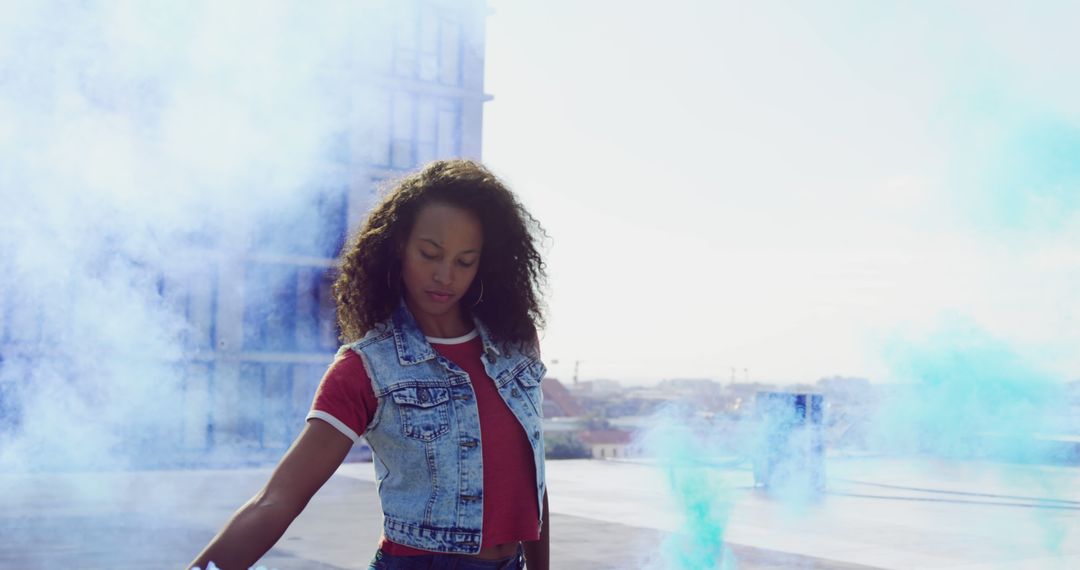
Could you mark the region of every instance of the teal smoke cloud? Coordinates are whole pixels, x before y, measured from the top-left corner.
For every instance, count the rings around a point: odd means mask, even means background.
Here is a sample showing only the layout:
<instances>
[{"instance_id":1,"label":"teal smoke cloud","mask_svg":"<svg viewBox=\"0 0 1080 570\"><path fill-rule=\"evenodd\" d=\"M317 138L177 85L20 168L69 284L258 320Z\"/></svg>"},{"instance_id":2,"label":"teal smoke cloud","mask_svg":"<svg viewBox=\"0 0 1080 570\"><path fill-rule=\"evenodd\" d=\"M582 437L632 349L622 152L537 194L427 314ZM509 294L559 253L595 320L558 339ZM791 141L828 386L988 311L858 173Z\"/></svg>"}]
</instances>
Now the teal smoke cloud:
<instances>
[{"instance_id":1,"label":"teal smoke cloud","mask_svg":"<svg viewBox=\"0 0 1080 570\"><path fill-rule=\"evenodd\" d=\"M725 446L719 442L710 423L697 416L689 408L673 405L662 409L653 416L654 425L641 437L640 444L646 452L655 458L667 484L667 490L676 512L680 513L680 528L665 540L660 553L663 567L673 570L708 569L733 570L736 566L735 558L724 542L726 529L737 497L728 472L715 468L708 459L725 453Z\"/></svg>"},{"instance_id":2,"label":"teal smoke cloud","mask_svg":"<svg viewBox=\"0 0 1080 570\"><path fill-rule=\"evenodd\" d=\"M932 333L920 339L894 339L885 348L885 356L895 374L905 381L884 398L875 422L875 439L881 450L896 453L922 453L955 458L986 458L1020 462L1051 462L1056 460L1052 446L1040 444L1043 436L1069 427L1062 382L1040 368L1037 362L967 319L953 316Z\"/></svg>"}]
</instances>

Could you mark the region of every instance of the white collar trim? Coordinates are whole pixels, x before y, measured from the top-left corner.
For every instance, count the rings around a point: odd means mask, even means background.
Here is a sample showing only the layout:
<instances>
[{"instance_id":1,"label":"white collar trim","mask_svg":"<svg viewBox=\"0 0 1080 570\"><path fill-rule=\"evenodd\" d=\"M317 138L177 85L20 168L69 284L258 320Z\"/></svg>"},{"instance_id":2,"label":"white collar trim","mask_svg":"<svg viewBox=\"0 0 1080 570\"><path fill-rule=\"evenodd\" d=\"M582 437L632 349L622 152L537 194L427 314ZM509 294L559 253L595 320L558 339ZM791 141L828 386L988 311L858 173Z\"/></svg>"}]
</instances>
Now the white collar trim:
<instances>
[{"instance_id":1,"label":"white collar trim","mask_svg":"<svg viewBox=\"0 0 1080 570\"><path fill-rule=\"evenodd\" d=\"M473 329L472 331L464 335L452 338L444 338L425 336L427 341L432 344L446 344L450 345L455 344L461 344L469 341L477 337L478 333L477 329Z\"/></svg>"}]
</instances>

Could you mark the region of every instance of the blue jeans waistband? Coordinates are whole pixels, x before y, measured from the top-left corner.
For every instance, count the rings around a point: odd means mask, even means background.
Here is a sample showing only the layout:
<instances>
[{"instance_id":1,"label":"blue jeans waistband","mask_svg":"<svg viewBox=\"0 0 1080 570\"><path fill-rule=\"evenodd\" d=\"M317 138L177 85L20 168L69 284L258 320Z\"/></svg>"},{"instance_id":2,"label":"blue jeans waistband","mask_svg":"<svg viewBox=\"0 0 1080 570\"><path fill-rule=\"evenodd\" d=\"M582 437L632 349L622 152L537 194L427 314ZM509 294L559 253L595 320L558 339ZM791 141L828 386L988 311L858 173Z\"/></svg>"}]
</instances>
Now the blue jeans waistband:
<instances>
[{"instance_id":1,"label":"blue jeans waistband","mask_svg":"<svg viewBox=\"0 0 1080 570\"><path fill-rule=\"evenodd\" d=\"M524 554L523 547L519 543L517 553L507 558L494 560L485 560L466 555L433 553L429 555L407 556L397 556L386 553L381 549L377 550L374 557L369 566L369 570L522 570L524 566Z\"/></svg>"}]
</instances>

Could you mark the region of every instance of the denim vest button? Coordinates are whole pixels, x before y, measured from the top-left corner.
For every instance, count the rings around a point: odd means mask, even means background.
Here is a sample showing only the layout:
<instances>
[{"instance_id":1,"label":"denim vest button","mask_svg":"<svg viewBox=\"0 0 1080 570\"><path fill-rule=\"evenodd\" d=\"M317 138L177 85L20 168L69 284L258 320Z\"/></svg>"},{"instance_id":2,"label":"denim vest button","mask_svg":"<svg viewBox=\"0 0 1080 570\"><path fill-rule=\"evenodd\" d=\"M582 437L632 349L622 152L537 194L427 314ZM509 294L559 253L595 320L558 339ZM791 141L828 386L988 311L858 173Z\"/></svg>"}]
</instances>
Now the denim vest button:
<instances>
[{"instance_id":1,"label":"denim vest button","mask_svg":"<svg viewBox=\"0 0 1080 570\"><path fill-rule=\"evenodd\" d=\"M513 390L512 388L512 395L515 397L520 397L520 393L518 389L514 388Z\"/></svg>"},{"instance_id":2,"label":"denim vest button","mask_svg":"<svg viewBox=\"0 0 1080 570\"><path fill-rule=\"evenodd\" d=\"M534 430L533 437L535 439L539 439L540 435L540 434L539 430L535 431Z\"/></svg>"},{"instance_id":3,"label":"denim vest button","mask_svg":"<svg viewBox=\"0 0 1080 570\"><path fill-rule=\"evenodd\" d=\"M496 359L494 355L490 353L488 353L486 357L487 361L491 364L495 364Z\"/></svg>"}]
</instances>

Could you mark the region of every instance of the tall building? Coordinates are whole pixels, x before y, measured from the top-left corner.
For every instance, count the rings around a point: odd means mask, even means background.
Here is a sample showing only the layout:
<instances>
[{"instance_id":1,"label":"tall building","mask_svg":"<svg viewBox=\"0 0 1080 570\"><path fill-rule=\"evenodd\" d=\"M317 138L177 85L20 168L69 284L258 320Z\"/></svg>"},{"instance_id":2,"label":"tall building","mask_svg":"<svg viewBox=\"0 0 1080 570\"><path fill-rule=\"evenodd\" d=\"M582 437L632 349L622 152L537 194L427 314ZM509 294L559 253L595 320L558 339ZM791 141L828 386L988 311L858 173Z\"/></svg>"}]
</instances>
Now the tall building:
<instances>
[{"instance_id":1,"label":"tall building","mask_svg":"<svg viewBox=\"0 0 1080 570\"><path fill-rule=\"evenodd\" d=\"M235 245L215 236L193 236L191 247L177 254L197 260L198 274L163 273L158 287L164 300L188 322L179 366L182 385L178 419L155 435L189 462L241 449L256 457L261 449L276 457L297 435L317 385L339 345L331 288L335 260L348 233L359 226L373 202L379 184L438 157L480 157L483 104L491 98L484 91L485 28L488 9L483 0L372 0L379 9L357 13L354 52L349 64L325 72L337 75L332 83L354 86L340 97L341 130L333 138L332 159L325 167L326 187L310 188L310 207L300 208L285 219L249 221L250 242ZM40 316L37 308L12 301L0 307L0 360ZM0 411L13 418L16 387L0 385Z\"/></svg>"}]
</instances>

